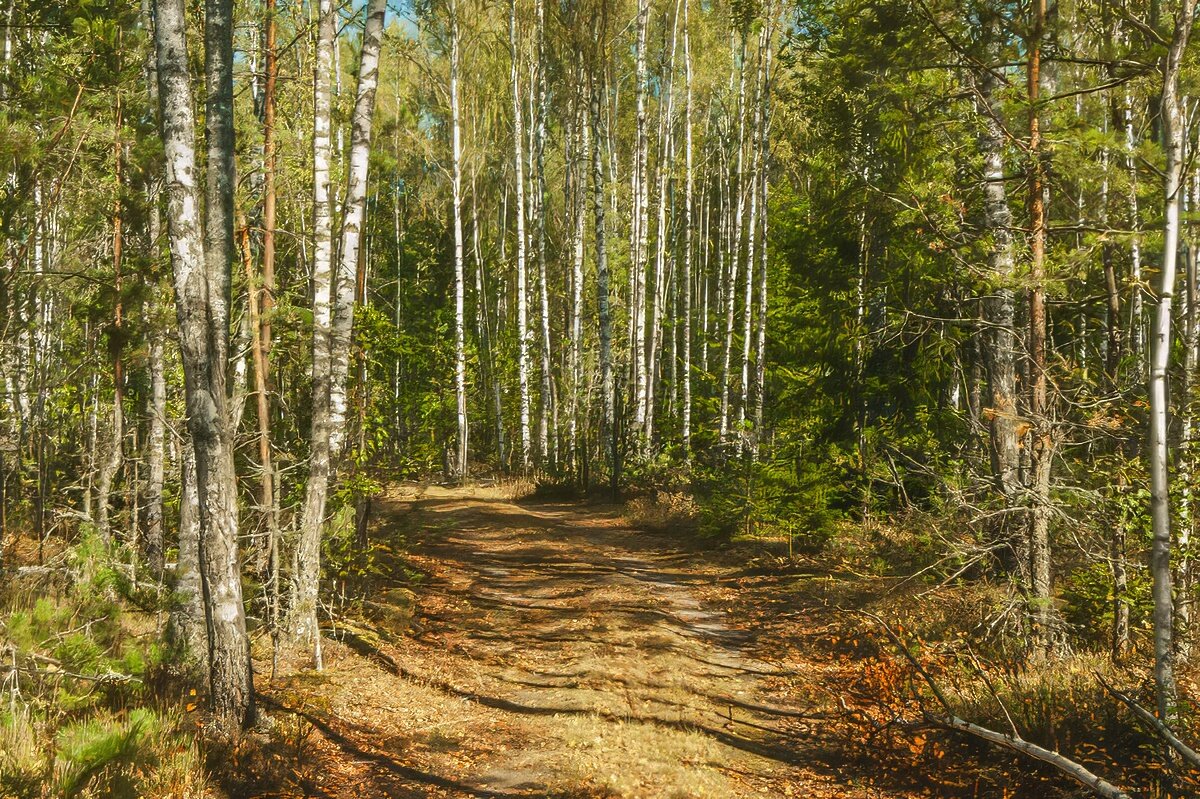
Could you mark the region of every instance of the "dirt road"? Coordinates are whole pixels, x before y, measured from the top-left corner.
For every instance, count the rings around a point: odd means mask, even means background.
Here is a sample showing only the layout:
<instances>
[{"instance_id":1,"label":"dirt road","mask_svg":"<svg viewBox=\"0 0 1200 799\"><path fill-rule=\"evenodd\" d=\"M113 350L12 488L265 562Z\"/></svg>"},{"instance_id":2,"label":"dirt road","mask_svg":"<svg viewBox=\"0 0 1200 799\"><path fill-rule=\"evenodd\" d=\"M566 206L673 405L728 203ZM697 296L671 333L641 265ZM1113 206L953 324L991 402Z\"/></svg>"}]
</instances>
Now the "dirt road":
<instances>
[{"instance_id":1,"label":"dirt road","mask_svg":"<svg viewBox=\"0 0 1200 799\"><path fill-rule=\"evenodd\" d=\"M420 796L627 797L880 796L835 768L836 759L816 732L830 709L809 684L813 662L768 662L748 620L725 611L733 582L729 568L668 538L633 532L613 513L582 506L516 503L482 489L433 489L381 499L375 506L377 539L404 536L409 566L419 574L411 633L379 646L391 666L331 642L324 675L300 674L265 691L288 712L274 711L294 761L293 795L416 797Z\"/></svg>"}]
</instances>

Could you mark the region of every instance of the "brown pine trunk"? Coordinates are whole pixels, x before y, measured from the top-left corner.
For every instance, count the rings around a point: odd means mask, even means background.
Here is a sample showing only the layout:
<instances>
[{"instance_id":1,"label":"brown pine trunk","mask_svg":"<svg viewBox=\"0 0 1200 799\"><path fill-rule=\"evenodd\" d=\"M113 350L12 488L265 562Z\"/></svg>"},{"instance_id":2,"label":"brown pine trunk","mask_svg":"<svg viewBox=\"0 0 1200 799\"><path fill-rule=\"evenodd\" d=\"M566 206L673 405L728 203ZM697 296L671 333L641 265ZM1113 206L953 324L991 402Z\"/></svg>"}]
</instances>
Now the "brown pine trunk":
<instances>
[{"instance_id":1,"label":"brown pine trunk","mask_svg":"<svg viewBox=\"0 0 1200 799\"><path fill-rule=\"evenodd\" d=\"M1040 124L1041 39L1043 34L1046 10L1045 0L1033 0L1031 30L1028 47L1027 91L1030 105L1029 128L1030 177L1029 182L1030 254L1030 282L1029 339L1031 383L1029 405L1032 424L1031 471L1031 507L1029 513L1029 553L1030 557L1029 612L1032 645L1041 653L1048 653L1054 645L1049 528L1050 517L1049 490L1054 446L1047 403L1046 351L1045 256L1046 238L1045 179Z\"/></svg>"}]
</instances>

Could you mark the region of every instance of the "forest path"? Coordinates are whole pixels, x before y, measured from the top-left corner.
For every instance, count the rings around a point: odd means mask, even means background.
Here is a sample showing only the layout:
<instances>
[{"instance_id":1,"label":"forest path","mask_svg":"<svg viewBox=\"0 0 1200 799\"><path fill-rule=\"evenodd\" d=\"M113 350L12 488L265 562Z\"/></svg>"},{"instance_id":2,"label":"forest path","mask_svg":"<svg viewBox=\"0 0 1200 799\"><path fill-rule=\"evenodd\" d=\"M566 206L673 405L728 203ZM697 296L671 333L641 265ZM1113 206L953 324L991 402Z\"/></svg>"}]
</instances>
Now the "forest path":
<instances>
[{"instance_id":1,"label":"forest path","mask_svg":"<svg viewBox=\"0 0 1200 799\"><path fill-rule=\"evenodd\" d=\"M375 502L373 538L407 547L406 563L421 573L412 632L380 646L386 668L343 645L329 644L324 674L302 673L266 691L267 698L299 712L316 728L296 729L296 785L307 795L343 796L622 797L881 796L878 791L856 786L834 764L840 759L821 732L833 695L811 683L838 668L834 661L764 661L752 620L726 612L738 604L738 578L716 558L680 548L680 542L624 527L615 510L575 504L516 503L489 489L431 488L396 492Z\"/></svg>"}]
</instances>

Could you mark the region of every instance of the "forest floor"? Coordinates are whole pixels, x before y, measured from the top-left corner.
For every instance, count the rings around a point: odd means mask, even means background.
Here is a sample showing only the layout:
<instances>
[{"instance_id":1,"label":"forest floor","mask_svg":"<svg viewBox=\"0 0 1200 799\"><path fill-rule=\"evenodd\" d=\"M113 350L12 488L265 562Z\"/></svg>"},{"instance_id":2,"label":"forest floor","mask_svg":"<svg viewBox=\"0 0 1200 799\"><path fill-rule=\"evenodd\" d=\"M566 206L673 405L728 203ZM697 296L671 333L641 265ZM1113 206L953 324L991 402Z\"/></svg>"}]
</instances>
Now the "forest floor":
<instances>
[{"instance_id":1,"label":"forest floor","mask_svg":"<svg viewBox=\"0 0 1200 799\"><path fill-rule=\"evenodd\" d=\"M744 557L693 548L681 538L635 531L612 506L512 501L495 488L397 487L374 502L371 538L404 560L414 593L396 587L368 604L377 608L407 596L413 605L407 632L355 646L328 640L323 674L285 661L274 684L260 677L260 690L276 731L276 744L236 770L274 774L270 782L248 779L235 791L248 796L401 797L890 797L926 795L926 787L896 785L850 742L854 734L843 721L864 676L863 661L839 647L860 623L808 594L778 591L779 574L746 568Z\"/></svg>"}]
</instances>

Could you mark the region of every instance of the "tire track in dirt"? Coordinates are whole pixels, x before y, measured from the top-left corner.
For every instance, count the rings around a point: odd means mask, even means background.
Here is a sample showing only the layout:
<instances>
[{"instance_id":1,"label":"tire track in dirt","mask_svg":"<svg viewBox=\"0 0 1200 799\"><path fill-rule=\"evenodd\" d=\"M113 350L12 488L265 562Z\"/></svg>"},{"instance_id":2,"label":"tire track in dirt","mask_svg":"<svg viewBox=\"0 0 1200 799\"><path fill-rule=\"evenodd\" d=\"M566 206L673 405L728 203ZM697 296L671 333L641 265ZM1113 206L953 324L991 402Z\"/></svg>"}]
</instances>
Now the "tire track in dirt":
<instances>
[{"instance_id":1,"label":"tire track in dirt","mask_svg":"<svg viewBox=\"0 0 1200 799\"><path fill-rule=\"evenodd\" d=\"M518 504L482 491L431 488L418 496L394 496L377 501L377 536L399 531L408 538L411 565L429 577L417 590L416 634L383 647L397 674L390 674L335 646L327 674L292 696L319 710L323 756L351 753L358 772L341 780L345 791L328 795L594 797L878 796L848 786L809 733L821 710L790 706L768 692L764 680L791 673L787 665L763 662L752 655L753 634L702 599L706 589L722 578L722 567L665 539L629 531L612 512L579 506Z\"/></svg>"}]
</instances>

